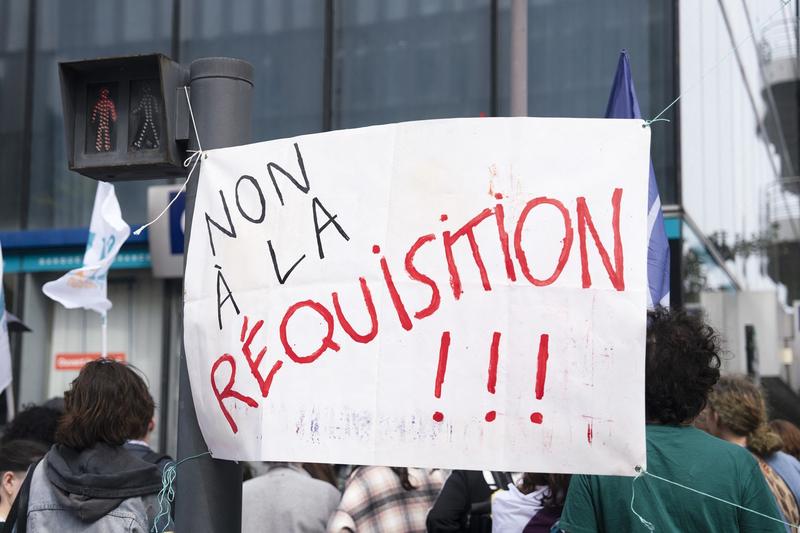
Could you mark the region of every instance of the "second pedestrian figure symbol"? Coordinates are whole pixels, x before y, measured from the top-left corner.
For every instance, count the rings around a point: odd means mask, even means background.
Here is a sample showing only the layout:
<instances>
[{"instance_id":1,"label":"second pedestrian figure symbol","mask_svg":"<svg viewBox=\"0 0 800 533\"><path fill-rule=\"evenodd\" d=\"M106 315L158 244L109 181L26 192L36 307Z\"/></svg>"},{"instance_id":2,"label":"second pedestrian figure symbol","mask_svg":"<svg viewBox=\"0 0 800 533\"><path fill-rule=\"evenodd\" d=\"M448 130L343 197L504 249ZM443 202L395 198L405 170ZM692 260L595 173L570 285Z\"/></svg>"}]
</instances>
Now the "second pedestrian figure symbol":
<instances>
[{"instance_id":1,"label":"second pedestrian figure symbol","mask_svg":"<svg viewBox=\"0 0 800 533\"><path fill-rule=\"evenodd\" d=\"M160 112L160 108L158 100L154 96L150 87L146 85L143 88L143 93L136 107L130 111L133 117L138 117L138 127L132 145L135 149L154 149L159 147L160 143L155 121Z\"/></svg>"}]
</instances>

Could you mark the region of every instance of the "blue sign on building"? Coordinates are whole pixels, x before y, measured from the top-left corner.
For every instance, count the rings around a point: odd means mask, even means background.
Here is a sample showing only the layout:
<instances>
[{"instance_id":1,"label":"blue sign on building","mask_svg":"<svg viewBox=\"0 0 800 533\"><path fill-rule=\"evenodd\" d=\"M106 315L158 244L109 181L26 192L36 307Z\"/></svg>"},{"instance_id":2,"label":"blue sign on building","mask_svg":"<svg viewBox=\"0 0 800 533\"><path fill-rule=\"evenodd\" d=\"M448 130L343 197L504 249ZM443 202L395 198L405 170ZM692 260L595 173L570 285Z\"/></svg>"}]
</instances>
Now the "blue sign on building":
<instances>
[{"instance_id":1,"label":"blue sign on building","mask_svg":"<svg viewBox=\"0 0 800 533\"><path fill-rule=\"evenodd\" d=\"M172 254L184 254L184 248L185 211L185 196L181 194L170 207L169 214L169 228L170 250ZM169 199L170 203L178 194L178 192L169 192Z\"/></svg>"}]
</instances>

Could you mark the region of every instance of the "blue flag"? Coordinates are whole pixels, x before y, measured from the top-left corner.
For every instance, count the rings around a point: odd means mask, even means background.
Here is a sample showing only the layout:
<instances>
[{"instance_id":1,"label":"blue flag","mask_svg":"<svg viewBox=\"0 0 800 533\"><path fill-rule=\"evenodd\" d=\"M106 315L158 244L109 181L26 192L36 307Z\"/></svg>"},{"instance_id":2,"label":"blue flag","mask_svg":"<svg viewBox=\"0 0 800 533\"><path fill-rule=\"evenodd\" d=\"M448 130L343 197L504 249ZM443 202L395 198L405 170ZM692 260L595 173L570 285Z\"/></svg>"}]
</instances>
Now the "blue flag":
<instances>
[{"instance_id":1,"label":"blue flag","mask_svg":"<svg viewBox=\"0 0 800 533\"><path fill-rule=\"evenodd\" d=\"M647 270L649 290L648 295L648 309L658 306L669 306L670 292L670 252L664 224L660 198L654 170L651 159L649 173L648 200L648 239ZM632 78L630 64L627 54L624 49L620 54L618 65L607 107L605 118L641 119L641 113Z\"/></svg>"}]
</instances>

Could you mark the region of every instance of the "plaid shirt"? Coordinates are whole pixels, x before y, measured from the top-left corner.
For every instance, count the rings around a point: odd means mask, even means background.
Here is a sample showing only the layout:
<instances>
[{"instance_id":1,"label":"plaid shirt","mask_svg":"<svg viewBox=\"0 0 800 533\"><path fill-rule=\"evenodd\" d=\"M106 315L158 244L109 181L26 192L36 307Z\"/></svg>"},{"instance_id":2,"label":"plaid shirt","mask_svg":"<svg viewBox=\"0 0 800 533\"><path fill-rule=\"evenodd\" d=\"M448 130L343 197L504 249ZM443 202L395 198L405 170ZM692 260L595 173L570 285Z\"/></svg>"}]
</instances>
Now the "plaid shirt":
<instances>
[{"instance_id":1,"label":"plaid shirt","mask_svg":"<svg viewBox=\"0 0 800 533\"><path fill-rule=\"evenodd\" d=\"M330 520L328 526L328 533L338 533L348 530L359 533L424 533L426 529L426 517L440 491L442 484L442 477L439 471L428 472L417 469L409 469L409 477L414 489L404 490L397 475L389 467L367 466L357 468L348 480L339 507Z\"/></svg>"}]
</instances>

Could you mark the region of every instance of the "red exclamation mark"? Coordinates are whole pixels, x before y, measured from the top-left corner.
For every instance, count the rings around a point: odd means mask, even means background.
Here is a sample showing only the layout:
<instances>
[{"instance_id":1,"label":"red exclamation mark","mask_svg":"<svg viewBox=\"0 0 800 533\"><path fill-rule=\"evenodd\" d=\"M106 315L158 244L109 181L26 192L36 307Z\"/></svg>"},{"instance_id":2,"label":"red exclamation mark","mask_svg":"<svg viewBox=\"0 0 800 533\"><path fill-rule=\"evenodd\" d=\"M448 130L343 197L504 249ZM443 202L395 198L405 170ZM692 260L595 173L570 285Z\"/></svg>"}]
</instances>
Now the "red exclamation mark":
<instances>
[{"instance_id":1,"label":"red exclamation mark","mask_svg":"<svg viewBox=\"0 0 800 533\"><path fill-rule=\"evenodd\" d=\"M487 388L490 394L495 394L497 377L497 371L499 352L500 332L494 332L490 352L490 356L488 373ZM495 420L496 416L496 411L492 410L486 413L485 418L486 422L491 422Z\"/></svg>"},{"instance_id":2,"label":"red exclamation mark","mask_svg":"<svg viewBox=\"0 0 800 533\"><path fill-rule=\"evenodd\" d=\"M450 342L450 332L445 330L442 334L440 345L439 358L435 383L435 389L434 393L436 398L441 398L441 390L445 375ZM444 417L443 413L436 411L433 415L433 420L437 422L443 421Z\"/></svg>"},{"instance_id":3,"label":"red exclamation mark","mask_svg":"<svg viewBox=\"0 0 800 533\"><path fill-rule=\"evenodd\" d=\"M540 339L537 360L537 370L535 386L535 396L537 400L541 400L544 395L544 388L546 379L547 363L549 355L548 347L549 343L549 334L541 334ZM541 424L543 420L543 415L539 412L533 412L530 417L531 422L537 424Z\"/></svg>"}]
</instances>

